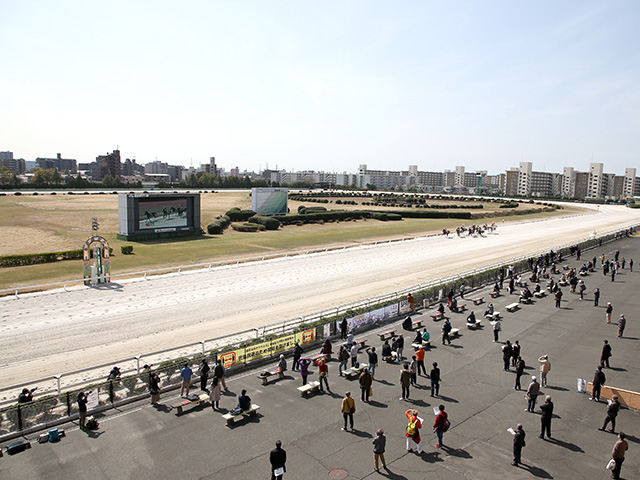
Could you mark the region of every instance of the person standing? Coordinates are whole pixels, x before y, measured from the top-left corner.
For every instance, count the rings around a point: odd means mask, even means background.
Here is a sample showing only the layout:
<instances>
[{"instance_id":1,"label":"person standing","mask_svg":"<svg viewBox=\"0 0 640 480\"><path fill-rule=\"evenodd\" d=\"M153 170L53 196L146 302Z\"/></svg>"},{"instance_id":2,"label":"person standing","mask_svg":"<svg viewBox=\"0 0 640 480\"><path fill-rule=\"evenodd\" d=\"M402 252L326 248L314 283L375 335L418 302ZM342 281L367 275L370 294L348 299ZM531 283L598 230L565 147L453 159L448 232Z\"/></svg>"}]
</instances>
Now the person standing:
<instances>
[{"instance_id":1,"label":"person standing","mask_svg":"<svg viewBox=\"0 0 640 480\"><path fill-rule=\"evenodd\" d=\"M459 289L460 293L460 298L463 299L464 299L464 295L465 291L466 288L464 284L461 284Z\"/></svg>"},{"instance_id":2,"label":"person standing","mask_svg":"<svg viewBox=\"0 0 640 480\"><path fill-rule=\"evenodd\" d=\"M512 349L511 344L509 340L508 339L503 347L502 345L503 365L503 371L508 371L511 369L509 368L512 354Z\"/></svg>"},{"instance_id":3,"label":"person standing","mask_svg":"<svg viewBox=\"0 0 640 480\"><path fill-rule=\"evenodd\" d=\"M448 415L445 411L445 406L441 404L438 408L439 412L437 414L433 426L434 431L437 437L437 442L434 446L437 448L440 448L444 446L443 441L443 433L447 431L449 427Z\"/></svg>"},{"instance_id":4,"label":"person standing","mask_svg":"<svg viewBox=\"0 0 640 480\"><path fill-rule=\"evenodd\" d=\"M562 294L563 296L562 290L558 288L558 289L555 293L555 308L561 308L561 304Z\"/></svg>"},{"instance_id":5,"label":"person standing","mask_svg":"<svg viewBox=\"0 0 640 480\"><path fill-rule=\"evenodd\" d=\"M516 367L517 365L517 361L521 354L521 347L519 343L519 340L515 340L514 344L512 346L512 366Z\"/></svg>"},{"instance_id":6,"label":"person standing","mask_svg":"<svg viewBox=\"0 0 640 480\"><path fill-rule=\"evenodd\" d=\"M160 379L159 375L155 372L151 372L149 376L149 387L151 398L151 404L153 405L157 404L160 398Z\"/></svg>"},{"instance_id":7,"label":"person standing","mask_svg":"<svg viewBox=\"0 0 640 480\"><path fill-rule=\"evenodd\" d=\"M213 410L219 409L219 404L221 396L221 384L219 378L214 375L211 386L211 390L210 397L211 405Z\"/></svg>"},{"instance_id":8,"label":"person standing","mask_svg":"<svg viewBox=\"0 0 640 480\"><path fill-rule=\"evenodd\" d=\"M346 317L345 319L344 317L340 324L341 339L345 339L347 338L347 334L348 324Z\"/></svg>"},{"instance_id":9,"label":"person standing","mask_svg":"<svg viewBox=\"0 0 640 480\"><path fill-rule=\"evenodd\" d=\"M270 452L271 476L271 480L282 480L283 475L286 471L286 451L282 449L282 445L280 440L276 441L276 448Z\"/></svg>"},{"instance_id":10,"label":"person standing","mask_svg":"<svg viewBox=\"0 0 640 480\"><path fill-rule=\"evenodd\" d=\"M328 366L326 363L324 357L319 360L314 361L319 368L319 376L320 388L321 392L324 392L323 387L323 381L327 389L327 391L331 392L328 382Z\"/></svg>"},{"instance_id":11,"label":"person standing","mask_svg":"<svg viewBox=\"0 0 640 480\"><path fill-rule=\"evenodd\" d=\"M541 432L538 438L544 439L545 431L548 438L551 438L551 422L553 414L554 405L551 400L551 396L547 395L545 398L545 403L539 406L542 412L541 419Z\"/></svg>"},{"instance_id":12,"label":"person standing","mask_svg":"<svg viewBox=\"0 0 640 480\"><path fill-rule=\"evenodd\" d=\"M410 292L407 297L407 300L410 311L413 313L415 312L415 302L414 298Z\"/></svg>"},{"instance_id":13,"label":"person standing","mask_svg":"<svg viewBox=\"0 0 640 480\"><path fill-rule=\"evenodd\" d=\"M525 361L519 356L517 360L516 367L516 376L514 389L517 390L521 390L521 388L520 377L523 375L525 367Z\"/></svg>"},{"instance_id":14,"label":"person standing","mask_svg":"<svg viewBox=\"0 0 640 480\"><path fill-rule=\"evenodd\" d=\"M606 315L606 322L607 324L611 323L611 317L613 309L613 307L609 301L607 304L607 306L605 311Z\"/></svg>"},{"instance_id":15,"label":"person standing","mask_svg":"<svg viewBox=\"0 0 640 480\"><path fill-rule=\"evenodd\" d=\"M419 376L421 371L422 371L425 377L427 375L426 368L425 370L424 360L426 352L424 348L424 346L421 346L416 353L417 363L417 372Z\"/></svg>"},{"instance_id":16,"label":"person standing","mask_svg":"<svg viewBox=\"0 0 640 480\"><path fill-rule=\"evenodd\" d=\"M620 317L618 320L618 337L622 337L626 324L626 318L623 316L625 315L620 315Z\"/></svg>"},{"instance_id":17,"label":"person standing","mask_svg":"<svg viewBox=\"0 0 640 480\"><path fill-rule=\"evenodd\" d=\"M343 431L347 431L347 420L349 420L351 429L353 432L354 424L353 415L356 409L355 404L355 400L351 396L351 392L346 392L345 396L342 401L341 407L341 411L343 415L344 423Z\"/></svg>"},{"instance_id":18,"label":"person standing","mask_svg":"<svg viewBox=\"0 0 640 480\"><path fill-rule=\"evenodd\" d=\"M549 372L551 368L551 364L548 358L548 355L542 355L538 360L540 364L540 368L541 386L543 387L547 387L547 377Z\"/></svg>"},{"instance_id":19,"label":"person standing","mask_svg":"<svg viewBox=\"0 0 640 480\"><path fill-rule=\"evenodd\" d=\"M634 262L633 259L630 259L629 264L630 272L633 272L633 266Z\"/></svg>"},{"instance_id":20,"label":"person standing","mask_svg":"<svg viewBox=\"0 0 640 480\"><path fill-rule=\"evenodd\" d=\"M206 358L203 358L199 367L200 383L200 389L205 392L209 393L207 386L208 375L210 371L210 366L209 366Z\"/></svg>"},{"instance_id":21,"label":"person standing","mask_svg":"<svg viewBox=\"0 0 640 480\"><path fill-rule=\"evenodd\" d=\"M182 396L186 389L186 395L189 395L191 379L193 374L193 372L186 362L185 362L182 369L180 374L181 378L181 391L180 395Z\"/></svg>"},{"instance_id":22,"label":"person standing","mask_svg":"<svg viewBox=\"0 0 640 480\"><path fill-rule=\"evenodd\" d=\"M398 338L397 339L397 356L398 362L402 361L403 360L403 356L404 340L403 334L399 334Z\"/></svg>"},{"instance_id":23,"label":"person standing","mask_svg":"<svg viewBox=\"0 0 640 480\"><path fill-rule=\"evenodd\" d=\"M409 369L411 373L411 380L410 384L413 386L417 386L417 360L415 355L412 356L412 361L410 362Z\"/></svg>"},{"instance_id":24,"label":"person standing","mask_svg":"<svg viewBox=\"0 0 640 480\"><path fill-rule=\"evenodd\" d=\"M439 390L441 378L440 370L438 367L438 363L434 362L430 373L431 389L431 397L439 396Z\"/></svg>"},{"instance_id":25,"label":"person standing","mask_svg":"<svg viewBox=\"0 0 640 480\"><path fill-rule=\"evenodd\" d=\"M349 353L346 348L345 346L341 346L340 349L338 356L339 364L339 376L343 376L342 373L343 369L346 369L348 360L349 358Z\"/></svg>"},{"instance_id":26,"label":"person standing","mask_svg":"<svg viewBox=\"0 0 640 480\"><path fill-rule=\"evenodd\" d=\"M219 379L218 380L222 386L225 390L228 390L227 385L226 387L225 372L225 368L224 368L222 360L218 358L218 359L214 368L214 376Z\"/></svg>"},{"instance_id":27,"label":"person standing","mask_svg":"<svg viewBox=\"0 0 640 480\"><path fill-rule=\"evenodd\" d=\"M518 466L521 462L521 456L522 448L526 445L525 440L526 435L524 430L522 424L518 424L515 430L511 429L510 431L514 437L513 440L513 459L512 466Z\"/></svg>"},{"instance_id":28,"label":"person standing","mask_svg":"<svg viewBox=\"0 0 640 480\"><path fill-rule=\"evenodd\" d=\"M606 378L604 372L601 370L603 369L602 365L599 365L596 370L594 375L592 393L592 397L589 399L599 402L601 390L601 386L605 384Z\"/></svg>"},{"instance_id":29,"label":"person standing","mask_svg":"<svg viewBox=\"0 0 640 480\"><path fill-rule=\"evenodd\" d=\"M597 307L599 304L600 292L599 288L596 288L594 292L594 307Z\"/></svg>"},{"instance_id":30,"label":"person standing","mask_svg":"<svg viewBox=\"0 0 640 480\"><path fill-rule=\"evenodd\" d=\"M618 401L618 396L614 394L611 400L609 400L607 408L607 413L603 425L599 430L604 431L609 423L611 421L611 427L610 432L615 434L615 427L617 415L619 411L620 407L620 403Z\"/></svg>"},{"instance_id":31,"label":"person standing","mask_svg":"<svg viewBox=\"0 0 640 480\"><path fill-rule=\"evenodd\" d=\"M524 410L531 413L535 412L534 411L537 397L539 393L540 386L535 376L530 377L532 380L528 387L525 397L528 401L527 408Z\"/></svg>"},{"instance_id":32,"label":"person standing","mask_svg":"<svg viewBox=\"0 0 640 480\"><path fill-rule=\"evenodd\" d=\"M79 429L85 429L86 425L87 407L88 400L87 395L92 392L89 392L86 393L82 391L78 394L77 401L79 412Z\"/></svg>"},{"instance_id":33,"label":"person standing","mask_svg":"<svg viewBox=\"0 0 640 480\"><path fill-rule=\"evenodd\" d=\"M411 377L411 373L409 369L409 365L405 362L401 371L400 380L402 391L402 395L398 400L408 400L410 393Z\"/></svg>"},{"instance_id":34,"label":"person standing","mask_svg":"<svg viewBox=\"0 0 640 480\"><path fill-rule=\"evenodd\" d=\"M372 384L372 376L366 367L362 372L359 378L359 382L361 390L361 399L364 403L369 401L370 392Z\"/></svg>"},{"instance_id":35,"label":"person standing","mask_svg":"<svg viewBox=\"0 0 640 480\"><path fill-rule=\"evenodd\" d=\"M445 342L448 342L448 345L451 345L451 341L449 337L449 332L451 331L452 327L452 326L450 322L447 318L442 326L442 344L445 345Z\"/></svg>"},{"instance_id":36,"label":"person standing","mask_svg":"<svg viewBox=\"0 0 640 480\"><path fill-rule=\"evenodd\" d=\"M298 364L300 368L300 372L302 379L302 384L303 386L307 384L307 380L309 373L309 366L313 360L309 359L298 359Z\"/></svg>"},{"instance_id":37,"label":"person standing","mask_svg":"<svg viewBox=\"0 0 640 480\"><path fill-rule=\"evenodd\" d=\"M360 347L358 343L354 342L351 347L350 350L351 366L356 368L360 365L359 364L357 356L359 351L359 347Z\"/></svg>"},{"instance_id":38,"label":"person standing","mask_svg":"<svg viewBox=\"0 0 640 480\"><path fill-rule=\"evenodd\" d=\"M406 433L406 448L408 452L412 451L411 447L411 443L412 439L417 446L418 455L422 453L420 431L422 424L418 416L417 410L410 409L405 412L408 422Z\"/></svg>"},{"instance_id":39,"label":"person standing","mask_svg":"<svg viewBox=\"0 0 640 480\"><path fill-rule=\"evenodd\" d=\"M609 360L612 355L612 349L607 339L603 340L603 346L601 354L600 365L604 367L610 368L609 361Z\"/></svg>"},{"instance_id":40,"label":"person standing","mask_svg":"<svg viewBox=\"0 0 640 480\"><path fill-rule=\"evenodd\" d=\"M382 429L379 429L376 433L376 437L372 440L373 446L375 469L377 471L379 471L379 460L381 460L383 468L386 468L386 463L384 455L385 451L386 443L386 438Z\"/></svg>"},{"instance_id":41,"label":"person standing","mask_svg":"<svg viewBox=\"0 0 640 480\"><path fill-rule=\"evenodd\" d=\"M621 431L618 435L618 440L614 446L612 453L612 458L615 463L615 467L613 468L611 478L616 479L620 479L620 473L623 462L625 457L625 453L628 449L628 444L625 439L626 435Z\"/></svg>"},{"instance_id":42,"label":"person standing","mask_svg":"<svg viewBox=\"0 0 640 480\"><path fill-rule=\"evenodd\" d=\"M493 342L496 343L499 341L499 333L501 330L501 324L500 320L496 319L495 320L491 322L493 329L492 327L494 338Z\"/></svg>"},{"instance_id":43,"label":"person standing","mask_svg":"<svg viewBox=\"0 0 640 480\"><path fill-rule=\"evenodd\" d=\"M295 342L294 348L293 351L293 356L292 371L295 371L299 369L299 365L298 361L299 361L302 355L303 351L302 347L300 346L298 342Z\"/></svg>"},{"instance_id":44,"label":"person standing","mask_svg":"<svg viewBox=\"0 0 640 480\"><path fill-rule=\"evenodd\" d=\"M378 356L375 350L375 347L370 347L366 349L366 353L368 354L368 367L369 371L371 374L372 379L375 378L375 370L378 364Z\"/></svg>"}]
</instances>

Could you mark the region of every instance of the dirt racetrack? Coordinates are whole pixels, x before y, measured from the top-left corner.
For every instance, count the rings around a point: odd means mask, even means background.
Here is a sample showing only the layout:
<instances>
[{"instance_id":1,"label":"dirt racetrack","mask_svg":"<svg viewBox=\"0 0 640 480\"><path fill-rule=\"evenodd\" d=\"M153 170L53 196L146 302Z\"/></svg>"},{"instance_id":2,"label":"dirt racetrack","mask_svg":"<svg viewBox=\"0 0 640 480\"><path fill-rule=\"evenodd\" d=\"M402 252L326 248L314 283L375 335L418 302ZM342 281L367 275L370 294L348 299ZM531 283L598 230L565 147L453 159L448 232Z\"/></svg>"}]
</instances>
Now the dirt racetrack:
<instances>
[{"instance_id":1,"label":"dirt racetrack","mask_svg":"<svg viewBox=\"0 0 640 480\"><path fill-rule=\"evenodd\" d=\"M624 226L640 223L640 211L617 206L594 207L592 214L500 226L496 234L478 238L434 237L268 261L196 272L158 277L151 280L138 279L111 284L109 288L79 287L69 290L0 298L1 317L0 362L2 372L1 387L84 367L277 322L356 300L391 292L457 272L545 249Z\"/></svg>"}]
</instances>

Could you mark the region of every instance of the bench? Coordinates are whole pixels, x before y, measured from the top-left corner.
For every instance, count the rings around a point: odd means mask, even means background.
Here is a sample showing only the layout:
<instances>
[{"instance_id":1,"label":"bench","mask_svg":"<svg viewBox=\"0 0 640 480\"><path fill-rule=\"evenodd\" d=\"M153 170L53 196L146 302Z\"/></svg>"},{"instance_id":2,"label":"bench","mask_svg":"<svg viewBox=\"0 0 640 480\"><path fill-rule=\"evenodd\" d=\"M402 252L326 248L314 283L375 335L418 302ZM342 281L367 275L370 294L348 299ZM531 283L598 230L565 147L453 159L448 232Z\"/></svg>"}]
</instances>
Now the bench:
<instances>
[{"instance_id":1,"label":"bench","mask_svg":"<svg viewBox=\"0 0 640 480\"><path fill-rule=\"evenodd\" d=\"M514 303L510 304L505 307L507 311L512 312L513 312L519 308L519 303Z\"/></svg>"},{"instance_id":2,"label":"bench","mask_svg":"<svg viewBox=\"0 0 640 480\"><path fill-rule=\"evenodd\" d=\"M393 338L395 335L395 330L391 329L383 332L378 333L379 336L381 341L382 341L388 338Z\"/></svg>"},{"instance_id":3,"label":"bench","mask_svg":"<svg viewBox=\"0 0 640 480\"><path fill-rule=\"evenodd\" d=\"M222 418L226 420L227 426L233 425L236 419L241 418L248 416L254 417L257 416L257 410L260 409L260 405L252 404L250 409L241 412L236 414L230 412L226 414L222 415Z\"/></svg>"},{"instance_id":4,"label":"bench","mask_svg":"<svg viewBox=\"0 0 640 480\"><path fill-rule=\"evenodd\" d=\"M489 315L485 315L485 318L489 319L492 321L498 320L500 317L500 312L494 311L494 313Z\"/></svg>"},{"instance_id":5,"label":"bench","mask_svg":"<svg viewBox=\"0 0 640 480\"><path fill-rule=\"evenodd\" d=\"M303 386L297 387L297 390L300 391L301 395L304 396L314 391L320 390L319 389L320 385L320 381L312 381Z\"/></svg>"},{"instance_id":6,"label":"bench","mask_svg":"<svg viewBox=\"0 0 640 480\"><path fill-rule=\"evenodd\" d=\"M169 405L172 409L175 408L178 415L183 413L183 408L190 405L195 406L200 405L209 400L209 394L203 393L196 396L199 398L191 400L187 398L180 398Z\"/></svg>"},{"instance_id":7,"label":"bench","mask_svg":"<svg viewBox=\"0 0 640 480\"><path fill-rule=\"evenodd\" d=\"M366 340L364 339L360 340L356 340L355 343L356 343L360 346L359 347L360 350L366 347Z\"/></svg>"},{"instance_id":8,"label":"bench","mask_svg":"<svg viewBox=\"0 0 640 480\"><path fill-rule=\"evenodd\" d=\"M474 305L478 305L483 303L484 301L483 297L479 297L472 300L474 304Z\"/></svg>"},{"instance_id":9,"label":"bench","mask_svg":"<svg viewBox=\"0 0 640 480\"><path fill-rule=\"evenodd\" d=\"M347 378L351 378L360 374L368 365L369 364L362 363L357 367L352 367L348 369L343 371L343 375Z\"/></svg>"},{"instance_id":10,"label":"bench","mask_svg":"<svg viewBox=\"0 0 640 480\"><path fill-rule=\"evenodd\" d=\"M267 385L268 383L268 379L272 377L276 377L276 375L279 380L280 379L284 378L284 374L283 372L279 370L271 371L266 370L261 373L257 376L262 380L262 385Z\"/></svg>"},{"instance_id":11,"label":"bench","mask_svg":"<svg viewBox=\"0 0 640 480\"><path fill-rule=\"evenodd\" d=\"M430 316L434 321L443 319L444 317L444 313L441 312L436 310L430 314Z\"/></svg>"},{"instance_id":12,"label":"bench","mask_svg":"<svg viewBox=\"0 0 640 480\"><path fill-rule=\"evenodd\" d=\"M321 354L316 355L310 358L315 362L319 362L322 359L324 359L326 363L327 362L331 360L331 354L325 354L319 353Z\"/></svg>"},{"instance_id":13,"label":"bench","mask_svg":"<svg viewBox=\"0 0 640 480\"><path fill-rule=\"evenodd\" d=\"M460 331L459 328L452 328L450 332L449 333L449 337L455 337L459 336Z\"/></svg>"},{"instance_id":14,"label":"bench","mask_svg":"<svg viewBox=\"0 0 640 480\"><path fill-rule=\"evenodd\" d=\"M472 329L474 329L478 327L481 323L481 319L476 319L476 322L472 323L468 322L466 322L467 328Z\"/></svg>"},{"instance_id":15,"label":"bench","mask_svg":"<svg viewBox=\"0 0 640 480\"><path fill-rule=\"evenodd\" d=\"M490 292L491 299L492 298L498 298L496 297L500 296L500 292L498 291L494 291Z\"/></svg>"},{"instance_id":16,"label":"bench","mask_svg":"<svg viewBox=\"0 0 640 480\"><path fill-rule=\"evenodd\" d=\"M588 272L586 271L581 271L580 270L579 275L583 276L587 276L588 274Z\"/></svg>"},{"instance_id":17,"label":"bench","mask_svg":"<svg viewBox=\"0 0 640 480\"><path fill-rule=\"evenodd\" d=\"M393 363L397 362L397 353L396 351L392 351L391 354L391 356L385 356L381 357L383 361L385 361L389 363Z\"/></svg>"},{"instance_id":18,"label":"bench","mask_svg":"<svg viewBox=\"0 0 640 480\"><path fill-rule=\"evenodd\" d=\"M429 348L430 346L430 341L426 341L422 340L424 341L420 344L418 343L412 343L412 347L413 347L415 351L419 350L421 346L422 347Z\"/></svg>"},{"instance_id":19,"label":"bench","mask_svg":"<svg viewBox=\"0 0 640 480\"><path fill-rule=\"evenodd\" d=\"M532 302L532 298L530 297L526 297L528 298L522 298L520 299L520 303L525 304L531 304Z\"/></svg>"},{"instance_id":20,"label":"bench","mask_svg":"<svg viewBox=\"0 0 640 480\"><path fill-rule=\"evenodd\" d=\"M463 311L466 309L466 305L464 304L458 304L455 309L451 309L453 312L458 313Z\"/></svg>"},{"instance_id":21,"label":"bench","mask_svg":"<svg viewBox=\"0 0 640 480\"><path fill-rule=\"evenodd\" d=\"M536 292L534 292L534 296L537 298L543 298L546 294L546 292L541 290L542 291Z\"/></svg>"},{"instance_id":22,"label":"bench","mask_svg":"<svg viewBox=\"0 0 640 480\"><path fill-rule=\"evenodd\" d=\"M414 329L421 328L422 324L421 320L415 320L413 321L412 322L412 329Z\"/></svg>"},{"instance_id":23,"label":"bench","mask_svg":"<svg viewBox=\"0 0 640 480\"><path fill-rule=\"evenodd\" d=\"M570 266L569 265L565 265L561 268L563 268L563 270L569 270L570 268Z\"/></svg>"},{"instance_id":24,"label":"bench","mask_svg":"<svg viewBox=\"0 0 640 480\"><path fill-rule=\"evenodd\" d=\"M569 285L569 283L565 281L560 281L559 280L558 285L565 287Z\"/></svg>"}]
</instances>

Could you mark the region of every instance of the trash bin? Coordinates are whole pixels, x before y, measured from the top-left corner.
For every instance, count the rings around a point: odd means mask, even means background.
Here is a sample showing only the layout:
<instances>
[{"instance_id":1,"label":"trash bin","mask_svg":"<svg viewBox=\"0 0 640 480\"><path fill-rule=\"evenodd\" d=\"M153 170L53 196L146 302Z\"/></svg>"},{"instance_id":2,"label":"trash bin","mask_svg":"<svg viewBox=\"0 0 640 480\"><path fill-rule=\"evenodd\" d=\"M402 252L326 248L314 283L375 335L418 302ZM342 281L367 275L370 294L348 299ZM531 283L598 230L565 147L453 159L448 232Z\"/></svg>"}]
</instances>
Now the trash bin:
<instances>
[{"instance_id":1,"label":"trash bin","mask_svg":"<svg viewBox=\"0 0 640 480\"><path fill-rule=\"evenodd\" d=\"M586 394L587 381L583 378L578 378L577 381L577 389L578 393Z\"/></svg>"}]
</instances>

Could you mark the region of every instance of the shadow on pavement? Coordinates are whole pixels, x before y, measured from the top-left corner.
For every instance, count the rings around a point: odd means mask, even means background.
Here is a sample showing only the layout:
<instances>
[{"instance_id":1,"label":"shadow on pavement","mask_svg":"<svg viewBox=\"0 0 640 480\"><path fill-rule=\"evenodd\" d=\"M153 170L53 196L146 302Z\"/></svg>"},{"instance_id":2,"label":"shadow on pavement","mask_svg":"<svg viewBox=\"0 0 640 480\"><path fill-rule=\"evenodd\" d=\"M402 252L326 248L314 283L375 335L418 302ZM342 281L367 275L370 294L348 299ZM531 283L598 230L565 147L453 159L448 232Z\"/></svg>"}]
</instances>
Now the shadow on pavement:
<instances>
[{"instance_id":1,"label":"shadow on pavement","mask_svg":"<svg viewBox=\"0 0 640 480\"><path fill-rule=\"evenodd\" d=\"M574 452L584 453L584 450L580 447L579 446L572 443L566 442L559 440L556 438L551 438L547 440L551 443L556 444L561 447L565 448Z\"/></svg>"},{"instance_id":2,"label":"shadow on pavement","mask_svg":"<svg viewBox=\"0 0 640 480\"><path fill-rule=\"evenodd\" d=\"M534 466L531 466L524 464L519 465L525 470L526 470L534 476L541 478L553 479L551 478L553 478L549 473L542 469Z\"/></svg>"},{"instance_id":3,"label":"shadow on pavement","mask_svg":"<svg viewBox=\"0 0 640 480\"><path fill-rule=\"evenodd\" d=\"M442 395L438 395L437 397L433 397L448 402L455 403L459 403L456 399Z\"/></svg>"},{"instance_id":4,"label":"shadow on pavement","mask_svg":"<svg viewBox=\"0 0 640 480\"><path fill-rule=\"evenodd\" d=\"M470 459L474 457L470 454L465 450L461 449L453 449L449 447L445 446L442 446L442 448L448 455L460 458Z\"/></svg>"},{"instance_id":5,"label":"shadow on pavement","mask_svg":"<svg viewBox=\"0 0 640 480\"><path fill-rule=\"evenodd\" d=\"M395 480L409 480L405 476L398 474L394 473L387 467L383 467L380 471L379 473L384 476L390 479Z\"/></svg>"},{"instance_id":6,"label":"shadow on pavement","mask_svg":"<svg viewBox=\"0 0 640 480\"><path fill-rule=\"evenodd\" d=\"M347 432L356 436L364 438L372 438L373 436L369 433L364 431L360 431L356 429L352 429Z\"/></svg>"},{"instance_id":7,"label":"shadow on pavement","mask_svg":"<svg viewBox=\"0 0 640 480\"><path fill-rule=\"evenodd\" d=\"M388 405L374 400L370 400L368 403L372 406L374 407L381 408L388 408Z\"/></svg>"}]
</instances>

